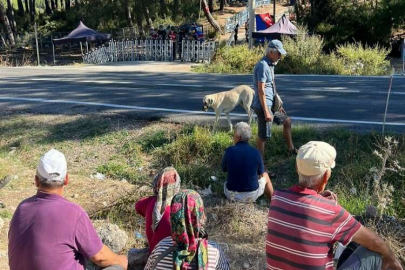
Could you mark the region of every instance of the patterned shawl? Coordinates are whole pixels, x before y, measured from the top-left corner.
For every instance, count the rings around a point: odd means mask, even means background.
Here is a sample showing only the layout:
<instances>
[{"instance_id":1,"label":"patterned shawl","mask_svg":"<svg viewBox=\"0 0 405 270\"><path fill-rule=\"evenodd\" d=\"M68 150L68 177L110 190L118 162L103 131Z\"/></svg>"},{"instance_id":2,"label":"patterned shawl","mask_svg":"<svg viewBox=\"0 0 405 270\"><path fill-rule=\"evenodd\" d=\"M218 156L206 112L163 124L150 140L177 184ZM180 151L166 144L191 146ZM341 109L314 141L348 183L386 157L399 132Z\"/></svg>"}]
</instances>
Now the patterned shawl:
<instances>
[{"instance_id":1,"label":"patterned shawl","mask_svg":"<svg viewBox=\"0 0 405 270\"><path fill-rule=\"evenodd\" d=\"M172 237L175 248L173 252L173 269L178 270L185 270L197 255L197 270L203 270L208 269L208 237L203 228L205 222L205 218L203 202L199 194L193 190L184 190L175 195L171 204L171 215Z\"/></svg>"},{"instance_id":2,"label":"patterned shawl","mask_svg":"<svg viewBox=\"0 0 405 270\"><path fill-rule=\"evenodd\" d=\"M153 185L154 192L154 196L156 196L156 201L152 216L152 230L155 231L165 211L166 206L170 206L171 201L174 195L178 193L180 189L180 181L181 183L180 177L177 172L173 167L168 167L164 169L155 177Z\"/></svg>"}]
</instances>

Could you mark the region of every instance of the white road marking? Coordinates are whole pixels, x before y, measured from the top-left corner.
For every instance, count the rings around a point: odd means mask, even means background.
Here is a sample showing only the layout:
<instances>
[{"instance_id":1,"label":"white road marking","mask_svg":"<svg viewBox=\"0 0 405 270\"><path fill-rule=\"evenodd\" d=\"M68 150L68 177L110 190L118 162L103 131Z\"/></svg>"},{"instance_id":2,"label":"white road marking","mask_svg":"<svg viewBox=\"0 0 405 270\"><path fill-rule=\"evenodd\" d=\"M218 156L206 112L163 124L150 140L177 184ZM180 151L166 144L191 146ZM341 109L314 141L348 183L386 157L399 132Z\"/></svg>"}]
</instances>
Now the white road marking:
<instances>
[{"instance_id":1,"label":"white road marking","mask_svg":"<svg viewBox=\"0 0 405 270\"><path fill-rule=\"evenodd\" d=\"M30 98L8 97L0 97L0 100L9 101L23 101L45 103L75 104L80 105L97 106L122 109L128 109L146 111L155 111L176 113L193 114L212 115L216 114L213 112L193 111L189 110L171 109L164 108L146 107L137 106L123 105L105 103L89 102L85 102L69 100L52 100L37 98ZM290 116L293 120L313 122L334 123L359 124L379 125L383 125L383 122L371 121L349 120L334 119L318 118L314 118L298 117ZM391 122L387 122L386 125L395 126L405 126L405 123ZM247 117L247 114L233 113L229 115L234 116Z\"/></svg>"}]
</instances>

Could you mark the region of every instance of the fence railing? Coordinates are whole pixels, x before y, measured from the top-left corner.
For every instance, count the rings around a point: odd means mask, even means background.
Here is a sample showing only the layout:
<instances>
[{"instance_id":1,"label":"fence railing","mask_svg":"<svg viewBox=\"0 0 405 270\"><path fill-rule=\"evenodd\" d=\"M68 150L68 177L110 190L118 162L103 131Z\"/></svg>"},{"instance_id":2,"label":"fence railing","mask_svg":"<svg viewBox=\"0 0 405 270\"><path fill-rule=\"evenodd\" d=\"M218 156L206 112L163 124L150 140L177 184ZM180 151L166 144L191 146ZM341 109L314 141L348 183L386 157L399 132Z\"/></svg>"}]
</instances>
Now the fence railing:
<instances>
[{"instance_id":1,"label":"fence railing","mask_svg":"<svg viewBox=\"0 0 405 270\"><path fill-rule=\"evenodd\" d=\"M124 41L110 41L107 46L101 46L83 55L83 62L89 64L103 64L109 62L134 61L174 61L177 57L178 52L182 61L193 62L210 62L214 52L215 52L216 43L212 41L204 42L183 40L179 47L171 40L126 40Z\"/></svg>"},{"instance_id":2,"label":"fence railing","mask_svg":"<svg viewBox=\"0 0 405 270\"><path fill-rule=\"evenodd\" d=\"M233 16L226 19L225 28L225 33L229 33L234 31L236 25L239 24L240 27L244 25L244 23L248 20L249 16L248 8L247 7L238 13ZM255 5L257 7L265 6L266 5L270 5L271 1L272 0L256 0Z\"/></svg>"},{"instance_id":3,"label":"fence railing","mask_svg":"<svg viewBox=\"0 0 405 270\"><path fill-rule=\"evenodd\" d=\"M210 63L213 55L215 51L216 45L215 41L210 41L202 42L194 40L190 41L183 40L182 42L181 59L182 61L191 62L199 62L201 61Z\"/></svg>"}]
</instances>

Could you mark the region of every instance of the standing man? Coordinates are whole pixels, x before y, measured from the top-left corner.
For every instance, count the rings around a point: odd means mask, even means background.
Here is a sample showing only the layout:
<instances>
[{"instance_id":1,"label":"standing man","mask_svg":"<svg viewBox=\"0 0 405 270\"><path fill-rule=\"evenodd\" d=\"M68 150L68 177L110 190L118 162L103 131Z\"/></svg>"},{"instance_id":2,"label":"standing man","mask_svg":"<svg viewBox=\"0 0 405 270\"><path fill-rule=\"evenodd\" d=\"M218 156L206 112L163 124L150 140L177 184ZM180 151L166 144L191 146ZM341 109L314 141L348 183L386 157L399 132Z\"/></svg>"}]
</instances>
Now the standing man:
<instances>
[{"instance_id":1,"label":"standing man","mask_svg":"<svg viewBox=\"0 0 405 270\"><path fill-rule=\"evenodd\" d=\"M360 245L344 262L339 261L337 270L379 270L384 269L403 270L400 263L391 249L379 236L362 225L348 212L338 204L336 195L332 192L325 189L335 166L336 149L327 143L320 141L311 141L301 147L298 152L296 159L296 168L298 175L298 180L296 185L287 190L275 190L269 209L266 245L267 270L280 269L334 269L333 252L333 246L336 241L346 245L353 241Z\"/></svg>"},{"instance_id":2,"label":"standing man","mask_svg":"<svg viewBox=\"0 0 405 270\"><path fill-rule=\"evenodd\" d=\"M282 42L278 40L272 40L267 46L265 56L255 65L253 77L255 94L252 107L258 117L258 134L257 147L264 160L265 141L271 137L271 126L274 121L278 125L283 124L283 135L286 141L288 148L288 153L291 155L296 155L297 151L294 146L292 141L291 126L291 119L282 107L277 111L273 111L272 108L274 98L276 91L274 77L274 69L282 55L286 55L286 51L284 50Z\"/></svg>"},{"instance_id":3,"label":"standing man","mask_svg":"<svg viewBox=\"0 0 405 270\"><path fill-rule=\"evenodd\" d=\"M58 269L81 270L85 269L85 260L89 259L105 270L127 270L127 256L117 255L101 242L86 212L78 205L69 201L63 197L64 188L68 183L67 165L65 156L60 152L51 148L39 161L35 178L35 184L38 190L36 195L21 202L14 214L10 224L8 252L9 256L9 265L11 270L53 270Z\"/></svg>"},{"instance_id":4,"label":"standing man","mask_svg":"<svg viewBox=\"0 0 405 270\"><path fill-rule=\"evenodd\" d=\"M234 39L235 45L237 45L238 39L239 24L236 24L234 31Z\"/></svg>"}]
</instances>

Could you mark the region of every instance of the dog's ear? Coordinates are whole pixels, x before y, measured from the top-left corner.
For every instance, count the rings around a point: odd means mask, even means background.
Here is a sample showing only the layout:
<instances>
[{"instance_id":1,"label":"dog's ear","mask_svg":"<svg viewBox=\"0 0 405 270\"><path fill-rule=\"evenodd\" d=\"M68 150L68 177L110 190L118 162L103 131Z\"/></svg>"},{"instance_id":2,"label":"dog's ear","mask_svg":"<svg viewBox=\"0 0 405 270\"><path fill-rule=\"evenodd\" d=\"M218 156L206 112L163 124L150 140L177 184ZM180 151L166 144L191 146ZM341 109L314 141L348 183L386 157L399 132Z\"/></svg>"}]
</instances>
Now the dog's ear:
<instances>
[{"instance_id":1,"label":"dog's ear","mask_svg":"<svg viewBox=\"0 0 405 270\"><path fill-rule=\"evenodd\" d=\"M214 99L210 98L207 100L208 105L211 105L209 106L213 105L213 100Z\"/></svg>"}]
</instances>

